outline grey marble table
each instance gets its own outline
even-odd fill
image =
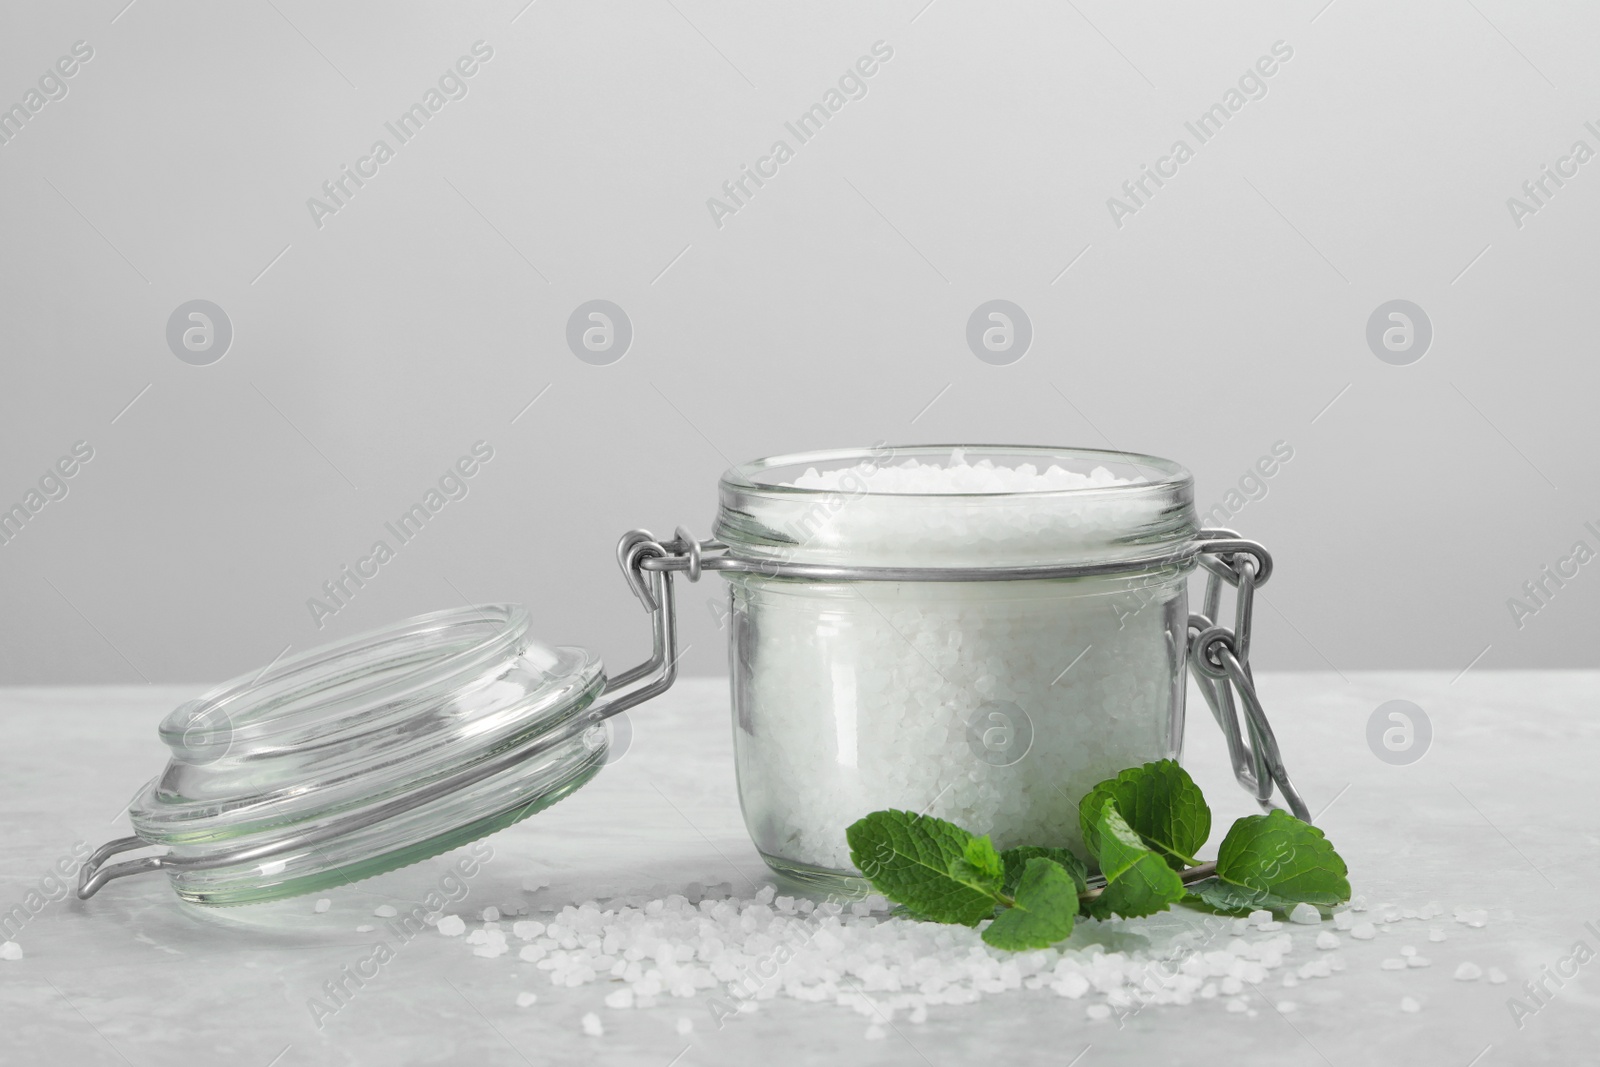
[[[1373,904],[1444,905],[1441,920],[1388,924],[1374,941],[1344,941],[1345,972],[1295,988],[1296,1013],[1226,1014],[1219,1002],[1143,1011],[1123,1025],[1086,1020],[1083,1004],[1041,990],[986,997],[972,1007],[934,1007],[924,1024],[897,1023],[884,1040],[866,1041],[862,1016],[837,1005],[775,1000],[718,1028],[702,997],[629,1012],[601,1007],[602,985],[560,990],[514,954],[478,959],[459,940],[429,933],[410,943],[319,1029],[307,1005],[326,981],[369,952],[373,935],[355,932],[378,905],[419,900],[445,872],[450,856],[331,892],[331,910],[314,915],[310,900],[217,912],[180,905],[160,876],[114,882],[93,900],[52,899],[52,865],[127,830],[122,806],[165,759],[153,727],[192,687],[0,690],[5,752],[0,761],[0,902],[25,956],[0,962],[0,1062],[52,1064],[490,1064],[599,1062],[653,1066],[749,1063],[1059,1064],[1160,1063],[1491,1065],[1600,1063],[1600,962],[1571,963],[1578,941],[1600,953],[1600,672],[1472,673],[1460,677],[1430,673],[1263,675],[1261,683],[1291,767],[1320,823],[1349,862],[1357,891]],[[767,876],[742,827],[733,775],[725,683],[694,678],[632,713],[632,748],[577,796],[497,836],[459,911],[523,902],[532,912],[603,893],[670,892],[691,882],[731,882],[744,893]],[[1431,719],[1433,740],[1423,758],[1403,767],[1380,761],[1367,744],[1368,717],[1389,699],[1413,700]],[[1220,832],[1251,807],[1226,774],[1219,734],[1203,711],[1191,714],[1185,760],[1212,800]],[[1396,972],[1379,969],[1404,944],[1417,944],[1433,966]],[[1504,970],[1506,984],[1452,980],[1461,961]],[[1563,968],[1576,971],[1534,1002],[1521,986]],[[1451,922],[1455,905],[1488,910],[1482,929]],[[593,1009],[605,1019],[604,1037],[584,1036],[579,1019]],[[530,894],[522,882],[542,874],[551,884]],[[538,992],[537,1005],[517,1007],[518,990]],[[1512,997],[1538,1010],[1514,1020]],[[1429,944],[1427,927],[1443,926],[1448,940]],[[1423,1005],[1415,1014],[1399,1009],[1406,995]],[[696,1029],[683,1037],[675,1024],[687,1015]]]

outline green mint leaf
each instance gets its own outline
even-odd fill
[[[1175,871],[1198,864],[1196,855],[1206,842],[1211,829],[1211,812],[1198,786],[1175,760],[1163,760],[1123,771],[1115,778],[1101,782],[1082,799],[1079,807],[1080,827],[1091,854],[1097,855],[1096,827],[1101,809],[1108,798],[1114,800],[1121,817],[1133,831]]]
[[[1103,803],[1095,828],[1101,872],[1107,880],[1107,885],[1097,896],[1085,902],[1091,916],[1102,919],[1115,915],[1135,917],[1161,912],[1184,897],[1186,890],[1178,874],[1155,852],[1146,847],[1143,840],[1121,817],[1115,799],[1107,798]]]
[[[1191,885],[1183,902],[1211,911],[1231,915],[1245,915],[1253,911],[1265,909],[1281,913],[1287,913],[1298,902],[1269,892],[1236,885],[1213,877]]]
[[[1303,902],[1330,907],[1347,901],[1351,894],[1346,865],[1321,830],[1279,809],[1264,815],[1244,817],[1236,821],[1218,848],[1217,875],[1222,881],[1251,890],[1262,891],[1291,902]]]
[[[1013,906],[1003,911],[982,933],[983,941],[995,947],[1012,951],[1048,947],[1071,935],[1078,908],[1078,880],[1069,870],[1049,858],[1035,856],[1027,860],[1017,886]]]
[[[969,838],[962,856],[951,861],[947,871],[954,880],[993,897],[1001,892],[1004,879],[1004,864],[987,836]]]
[[[966,859],[973,834],[947,821],[906,811],[886,810],[869,814],[846,829],[853,864],[881,895],[932,921],[972,926],[993,915],[996,897],[950,875],[953,862]]]
[[[1005,850],[999,854],[1004,866],[1003,895],[1014,897],[1029,860],[1036,858],[1044,858],[1054,861],[1067,871],[1075,883],[1079,892],[1087,890],[1087,868],[1083,860],[1068,849],[1037,846],[1022,846]]]

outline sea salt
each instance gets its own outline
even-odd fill
[[[1463,962],[1457,966],[1453,973],[1453,978],[1458,981],[1468,982],[1477,980],[1483,976],[1483,969],[1475,963],[1469,962]]]
[[[1349,933],[1352,938],[1359,940],[1371,940],[1376,937],[1376,929],[1373,923],[1367,922],[1362,922],[1354,924],[1350,929]]]
[[[0,959],[9,961],[13,961],[22,959],[24,955],[22,947],[17,942],[8,940],[0,944]]]
[[[1400,1002],[1400,1007],[1403,1012],[1410,1013],[1419,1013],[1422,1009],[1422,1004],[1415,998],[1408,996],[1402,998]]]
[[[313,911],[318,914],[326,913],[331,907],[331,899],[327,898],[321,898],[316,901],[313,907]]]
[[[380,905],[374,909],[373,914],[378,917],[383,918],[392,918],[398,916],[398,911],[394,906],[388,905]]]
[[[1308,903],[1301,902],[1294,905],[1289,914],[1289,918],[1292,923],[1310,925],[1319,924],[1322,920],[1321,914],[1317,907]]]
[[[458,915],[447,915],[440,918],[435,927],[440,934],[453,937],[458,936],[465,932],[465,922]]]
[[[520,1008],[528,1007],[536,1003],[538,999],[537,994],[532,992],[519,992],[516,997],[516,1005]]]
[[[789,583],[732,577],[740,662],[760,665],[739,678],[737,756],[745,818],[767,853],[824,870],[853,870],[844,828],[875,809],[908,808],[985,830],[999,847],[1036,844],[1082,848],[1076,803],[1089,788],[1125,768],[1170,755],[1174,688],[1169,647],[1184,634],[1172,612],[1183,578],[1169,575],[1136,579],[1112,576],[1072,581]],[[968,461],[958,450],[947,463],[915,461],[805,473],[788,485],[835,494],[796,494],[792,518],[795,561],[916,566],[1102,558],[1114,537],[1160,517],[1149,495],[1096,491],[1130,483],[1102,467],[1086,472]],[[967,495],[1021,493],[1014,501]]]
[[[1320,932],[1316,938],[1315,945],[1320,950],[1330,950],[1337,949],[1341,943],[1335,934],[1327,931]]]
[[[604,1027],[597,1013],[590,1012],[585,1014],[581,1020],[582,1031],[589,1036],[598,1037],[604,1035]]]

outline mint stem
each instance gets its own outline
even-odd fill
[[[1217,866],[1216,861],[1210,861],[1187,868],[1179,873],[1180,880],[1186,885],[1203,880],[1215,875]],[[1096,899],[1104,892],[1105,887],[1101,886],[1078,894],[1081,901],[1090,901]]]

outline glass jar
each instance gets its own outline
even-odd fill
[[[1080,847],[1076,804],[1092,785],[1130,765],[1181,755],[1186,661],[1226,738],[1235,777],[1266,808],[1277,788],[1298,818],[1310,820],[1288,778],[1249,671],[1252,590],[1271,576],[1271,556],[1232,531],[1197,529],[1190,476],[1179,464],[1149,456],[1078,449],[922,446],[811,453],[756,461],[723,475],[715,539],[628,531],[616,551],[625,579],[651,618],[651,657],[613,676],[587,651],[533,641],[524,608],[496,604],[434,613],[296,655],[182,704],[160,727],[172,758],[129,808],[135,834],[103,844],[80,869],[78,896],[86,899],[112,879],[162,870],[184,901],[223,906],[279,899],[374,875],[467,843],[550,806],[588,782],[606,762],[610,719],[671,687],[678,659],[674,580],[717,570],[728,580],[733,723],[741,807],[756,847],[773,870],[823,890],[856,885],[844,829],[869,812],[891,807],[938,815],[992,836],[1001,847],[1024,843]],[[1186,579],[1198,563],[1209,572],[1200,612],[1187,611]],[[1237,589],[1232,629],[1220,624],[1222,585]],[[110,864],[110,857],[156,845],[165,852]]]
[[[1180,755],[1183,725],[1189,559],[1169,558],[1197,534],[1190,475],[1181,466],[1155,457],[1047,448],[933,446],[895,450],[852,450],[777,457],[737,467],[722,478],[716,535],[734,555],[779,566],[729,574],[732,708],[740,798],[747,827],[764,859],[775,871],[827,888],[854,877],[844,829],[869,812],[891,807],[930,814],[991,834],[998,847],[1040,843],[1081,850],[1077,802],[1094,784],[1131,765]],[[892,474],[906,462],[971,466],[973,483],[993,481],[987,468],[1060,469],[1086,476],[1081,487],[1011,491],[904,492]],[[794,563],[856,568],[972,569],[1076,566],[1105,569],[1072,577],[1007,580],[860,580],[777,576]]]

